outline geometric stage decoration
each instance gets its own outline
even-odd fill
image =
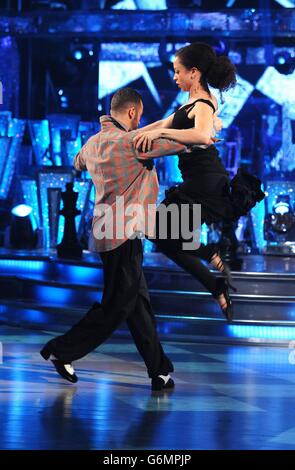
[[[25,121],[20,119],[8,119],[7,127],[5,136],[1,135],[0,140],[0,199],[6,199],[8,195],[11,185],[15,169],[15,167],[19,151],[25,128]]]
[[[48,203],[49,225],[49,232],[50,248],[55,248],[57,244],[58,239],[59,217],[60,206],[61,196],[61,188],[47,188]]]
[[[73,182],[73,170],[69,169],[65,169],[62,167],[47,167],[38,172],[38,183],[40,202],[41,223],[43,227],[43,248],[48,249],[54,242],[54,232],[55,231],[51,232],[53,240],[50,240],[49,212],[48,189],[59,188],[63,191],[65,191],[67,182]],[[58,240],[63,233],[63,225],[59,224],[57,236]],[[54,198],[51,195],[52,203]],[[51,220],[53,215],[51,214]]]
[[[52,166],[53,163],[50,157],[50,140],[49,127],[48,120],[29,120],[28,123],[32,144],[35,156],[36,164],[41,166]]]
[[[78,238],[79,239],[81,234],[83,231],[84,217],[87,210],[87,207],[90,196],[90,194],[92,187],[92,180],[81,180],[75,179],[74,186],[74,191],[78,192],[77,209],[81,211],[81,215],[76,216],[76,227]]]
[[[81,142],[78,133],[79,128],[80,116],[72,114],[50,114],[46,117],[48,118],[51,147],[51,154],[54,165],[63,166],[72,165],[72,152],[77,153],[81,146]],[[70,152],[70,160],[68,157],[68,152]],[[68,143],[68,141],[72,142],[72,145]]]
[[[40,228],[41,224],[40,219],[40,215],[39,204],[37,184],[36,180],[28,177],[23,177],[20,182],[22,191],[23,203],[31,207],[32,207],[32,213],[37,224],[37,227]]]

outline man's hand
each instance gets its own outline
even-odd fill
[[[141,151],[143,152],[147,152],[151,150],[153,141],[160,138],[162,133],[158,130],[151,130],[153,131],[148,131],[139,133],[134,137],[133,142],[136,149]]]

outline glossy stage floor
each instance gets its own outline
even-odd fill
[[[152,395],[144,367],[133,344],[127,340],[111,339],[88,357],[76,363],[80,381],[73,386],[58,377],[50,364],[42,360],[38,352],[41,345],[50,337],[49,333],[7,327],[2,329],[4,359],[0,367],[0,395],[1,399],[0,416],[0,440],[2,449],[110,449],[114,450],[165,449],[293,449],[295,441],[295,416],[294,397],[295,381],[294,366],[290,361],[290,352],[287,348],[200,344],[188,342],[166,342],[163,346],[174,362],[176,387],[173,392]]]
[[[251,449],[293,449],[295,445],[295,409],[294,405],[295,375],[295,298],[294,294],[295,257],[245,256],[242,271],[233,273],[234,283],[239,289],[234,295],[235,321],[228,325],[209,295],[197,281],[158,254],[146,255],[144,268],[164,347],[174,363],[176,388],[173,392],[152,394],[144,366],[124,326],[106,343],[75,365],[80,380],[75,386],[60,379],[52,366],[41,358],[38,350],[52,336],[64,331],[80,317],[94,300],[99,300],[103,284],[101,266],[98,259],[86,253],[81,261],[59,260],[53,253],[0,251],[0,423],[0,449],[63,449],[146,450]]]

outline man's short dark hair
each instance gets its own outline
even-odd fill
[[[124,111],[127,107],[134,105],[138,105],[142,102],[142,98],[140,94],[135,90],[129,87],[125,87],[117,91],[113,96],[111,102],[111,110],[116,112],[120,111]]]

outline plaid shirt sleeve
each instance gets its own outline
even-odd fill
[[[87,169],[84,157],[83,158],[83,153],[84,147],[82,147],[82,148],[75,157],[73,163],[74,167],[79,171],[82,171]]]
[[[133,134],[131,138],[132,145],[136,158],[141,160],[146,159],[161,157],[176,154],[183,152],[189,152],[189,149],[184,145],[172,140],[163,138],[155,140],[153,143],[152,150],[148,152],[143,152],[136,149],[133,143],[133,138],[135,134],[131,133]]]

